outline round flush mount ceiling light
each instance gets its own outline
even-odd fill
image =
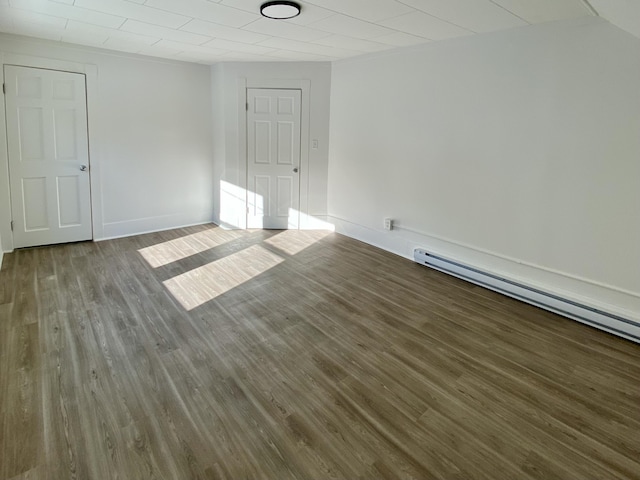
[[[270,1],[261,5],[260,10],[261,14],[265,17],[273,19],[290,19],[300,14],[301,8],[298,3],[290,1]]]

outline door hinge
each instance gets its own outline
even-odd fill
[[[6,85],[4,82],[2,86],[3,94],[6,94]]]
[[[246,111],[248,111],[249,103],[248,105],[248,101],[245,105]]]
[[[10,223],[11,231],[15,230],[14,229],[14,223],[13,219]]]

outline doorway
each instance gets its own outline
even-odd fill
[[[300,89],[283,89],[247,88],[247,228],[282,229],[298,229],[300,222],[300,179],[301,157],[301,103],[302,93]]]
[[[31,67],[4,65],[6,122],[13,238],[14,248],[88,240],[92,239],[90,172],[87,117],[86,79],[84,74]]]

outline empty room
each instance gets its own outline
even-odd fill
[[[367,479],[640,479],[640,2],[631,0],[0,0],[0,54],[3,89],[0,122],[0,480]]]

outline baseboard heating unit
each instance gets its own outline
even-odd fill
[[[418,263],[503,294],[516,299],[603,330],[636,342],[640,344],[640,323],[575,302],[477,269],[430,253],[423,249],[417,248],[414,251],[414,259]]]

